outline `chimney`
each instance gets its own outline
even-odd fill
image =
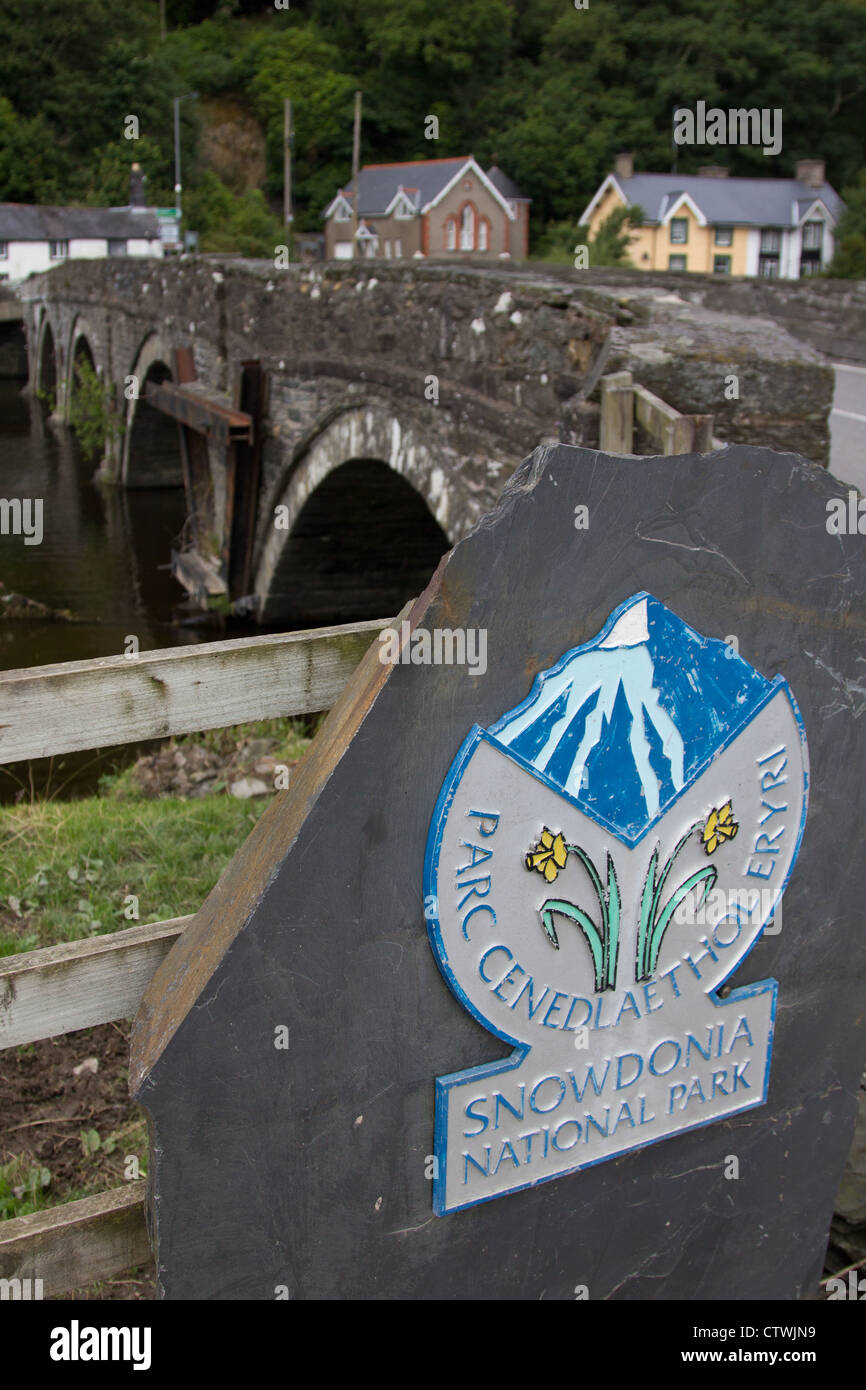
[[[699,166],[698,172],[698,176],[705,178],[723,179],[729,177],[729,171],[726,166],[716,165]]]
[[[129,207],[134,208],[142,208],[146,207],[144,190],[145,178],[138,163],[132,163],[129,179]]]
[[[795,176],[797,181],[808,187],[815,189],[819,188],[825,183],[825,161],[821,159],[803,159],[797,161],[795,167]]]
[[[634,173],[634,156],[632,152],[625,152],[616,154],[614,172],[619,178],[626,179],[632,178]]]

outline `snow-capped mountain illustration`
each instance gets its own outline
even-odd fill
[[[702,637],[652,596],[642,592],[616,609],[596,639],[566,653],[552,668],[538,676],[526,701],[496,722],[487,733],[505,751],[582,808],[629,840],[642,833],[725,746],[771,695],[776,685],[756,671],[723,641]]]

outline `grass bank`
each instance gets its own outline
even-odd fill
[[[2,956],[195,912],[271,800],[279,769],[291,771],[305,751],[318,720],[269,720],[175,740],[132,766],[102,778],[99,795],[73,801],[35,800],[0,809],[0,952]],[[115,1187],[147,1172],[146,1122],[142,1111],[130,1102],[126,1088],[129,1023],[116,1023],[0,1052],[0,1221]],[[267,794],[249,795],[252,780]]]
[[[143,793],[137,766],[102,778],[100,795],[75,801],[38,801],[0,809],[0,956],[195,912],[268,804],[269,796],[241,800],[230,794],[232,772],[211,778],[206,796]],[[267,747],[271,760],[292,768],[308,745],[310,725],[302,721],[274,720],[172,740],[168,751],[186,761],[202,748],[222,759],[224,767],[238,769],[238,759],[245,749]]]

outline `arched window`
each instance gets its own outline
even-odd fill
[[[460,250],[473,250],[475,246],[475,228],[476,218],[474,206],[468,202],[463,208],[461,213],[460,236]]]
[[[478,250],[485,251],[489,250],[490,236],[490,225],[489,220],[483,216],[479,219],[478,234]]]
[[[449,217],[446,222],[445,227],[445,250],[452,251],[456,249],[457,239],[456,222],[453,217]]]

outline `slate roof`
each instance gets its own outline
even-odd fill
[[[467,163],[471,155],[452,158],[384,164],[366,165],[359,172],[359,217],[382,216],[402,186],[418,212],[435,199]],[[516,185],[495,167],[486,174],[502,196],[506,198],[522,197]],[[351,207],[352,188],[350,180],[340,191]],[[490,178],[493,172],[498,178]]]
[[[133,212],[126,209],[76,208],[4,203],[0,203],[0,241],[41,241],[46,240],[159,238],[159,226],[155,214],[149,211]]]
[[[813,190],[795,179],[747,177],[712,178],[692,175],[650,173],[634,175],[628,179],[617,177],[617,182],[630,204],[642,206],[647,222],[659,222],[682,193],[687,193],[710,224],[728,224],[762,226],[792,226],[794,207],[798,221],[818,197],[824,202],[834,219],[838,218],[846,205],[828,182]]]
[[[363,166],[358,175],[359,217],[383,215],[401,186],[418,190],[412,201],[421,208],[434,199],[466,163],[466,156],[440,160],[420,161]],[[351,204],[351,181],[341,190]]]
[[[494,165],[486,171],[486,176],[506,199],[515,199],[529,202],[533,201],[523,194],[516,183],[498,167]]]

